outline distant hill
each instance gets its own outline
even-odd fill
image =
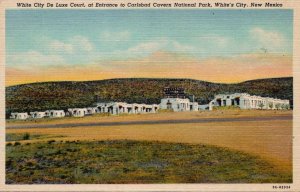
[[[245,92],[254,95],[273,97],[283,99],[288,99],[293,103],[293,77],[287,77],[285,78],[277,78],[253,80],[235,84],[221,84],[189,79],[170,79],[138,78],[116,79],[93,81],[71,82],[47,82],[27,84],[6,87],[6,110],[7,114],[14,112],[26,112],[38,110],[55,109],[66,109],[72,107],[81,107],[92,106],[97,101],[122,101],[130,103],[160,103],[160,99],[164,96],[163,87],[184,87],[187,94],[195,96],[195,100],[201,104],[205,104],[212,100],[215,94],[226,93]]]

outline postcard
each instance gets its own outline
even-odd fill
[[[94,1],[54,1],[40,0],[16,1],[1,1],[1,91],[1,162],[0,191],[299,191],[299,102],[299,3],[280,1],[183,1]]]

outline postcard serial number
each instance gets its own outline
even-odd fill
[[[275,185],[271,188],[276,189],[290,189],[290,186],[288,185],[281,185],[277,186]]]

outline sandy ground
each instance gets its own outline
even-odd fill
[[[282,170],[291,171],[292,167],[292,120],[284,119],[271,120],[232,122],[219,122],[197,123],[141,125],[100,126],[67,128],[51,128],[43,129],[39,128],[25,129],[7,129],[6,133],[21,133],[40,134],[61,135],[66,137],[58,137],[54,140],[91,140],[122,139],[145,140],[152,140],[198,144],[198,143],[209,144],[238,150],[257,155],[271,162]],[[169,113],[142,115],[134,115],[114,117],[91,117],[76,119],[72,118],[63,120],[46,121],[47,124],[51,123],[82,122],[102,122],[131,120],[140,121],[144,120],[179,119],[209,118],[244,117],[253,117],[257,118],[262,117],[283,115],[292,116],[292,111],[286,111],[215,111],[214,113],[211,112]],[[45,124],[42,122],[26,122],[26,124],[30,123],[37,124]],[[23,122],[8,123],[11,124],[19,124]],[[35,142],[38,140],[32,140],[29,142]]]

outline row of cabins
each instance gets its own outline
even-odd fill
[[[214,99],[210,102],[208,106],[209,110],[213,110],[214,107],[231,106],[235,106],[240,108],[241,109],[258,109],[273,110],[278,109],[276,110],[290,109],[290,105],[289,100],[283,100],[274,98],[257,96],[256,95],[252,95],[245,93],[236,93],[232,94],[222,94],[216,95]]]
[[[281,110],[290,109],[290,104],[289,100],[285,100],[267,97],[263,97],[254,95],[251,95],[247,93],[236,93],[232,94],[221,94],[215,95],[214,99],[209,103],[204,105],[200,105],[196,102],[192,102],[187,98],[165,98],[161,99],[160,109],[168,109],[176,112],[181,111],[192,111],[211,110],[215,107],[230,106],[235,106],[241,109],[254,109],[277,110]]]
[[[19,119],[24,120],[30,118],[36,119],[43,118],[61,118],[67,116],[79,117],[83,117],[88,115],[92,115],[98,113],[109,113],[115,115],[121,114],[124,113],[132,114],[151,113],[155,113],[159,110],[159,105],[155,104],[151,105],[143,104],[130,104],[123,102],[110,102],[108,103],[98,103],[97,102],[96,107],[80,108],[69,108],[66,112],[63,110],[49,110],[42,112],[38,111],[27,113],[11,113],[10,119]]]
[[[165,98],[161,99],[160,105],[154,104],[150,105],[144,104],[138,104],[136,103],[130,104],[122,102],[97,103],[96,107],[80,108],[69,108],[66,112],[63,110],[48,110],[44,112],[30,112],[30,116],[26,113],[12,113],[10,118],[13,119],[41,118],[58,118],[67,116],[82,117],[93,114],[98,113],[107,113],[115,115],[124,114],[156,113],[160,109],[172,110],[173,112],[187,111],[213,110],[214,107],[231,106],[235,106],[241,109],[264,109],[268,110],[277,109],[290,109],[289,100],[284,100],[266,97],[255,96],[245,93],[235,93],[233,94],[222,94],[216,95],[214,99],[208,104],[204,105],[200,105],[196,102],[192,102],[187,98]]]
[[[65,112],[62,110],[46,110],[48,111],[40,112],[36,111],[34,112],[30,112],[30,114],[26,113],[11,113],[10,119],[23,119],[34,118],[36,119],[48,117],[50,118],[54,118],[65,117]]]
[[[98,103],[97,105],[97,109],[99,112],[100,113],[110,113],[116,115],[124,113],[132,114],[147,113],[156,113],[159,109],[160,108],[159,105],[155,104],[150,105],[144,104],[138,104],[136,103],[130,104],[123,102],[113,102],[109,103]]]

